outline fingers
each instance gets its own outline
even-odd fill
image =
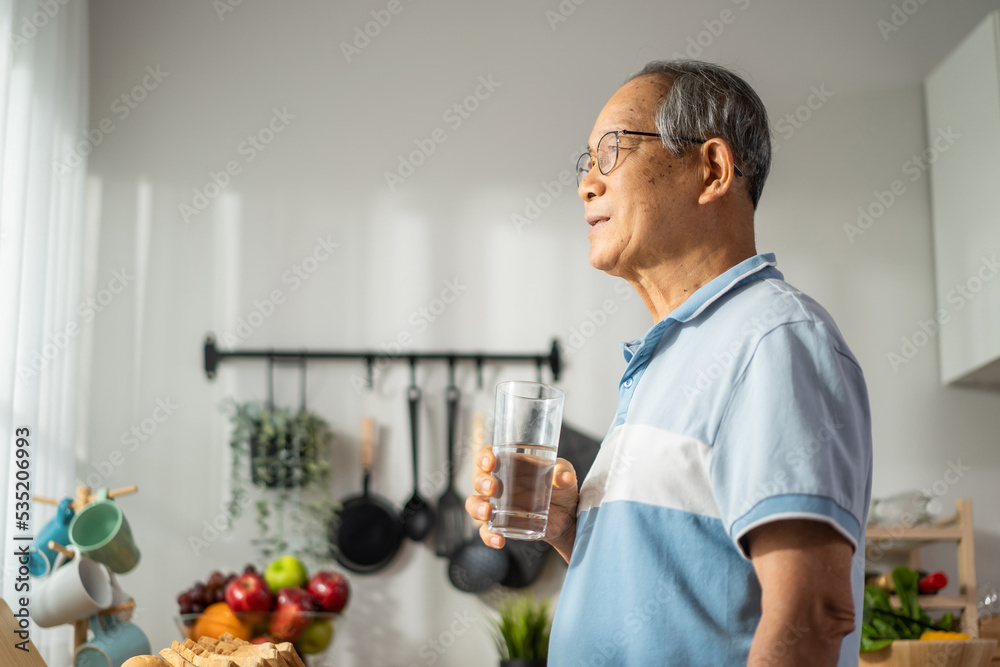
[[[473,489],[475,493],[487,498],[495,495],[497,488],[497,481],[490,473],[478,472],[473,476]]]
[[[465,503],[466,510],[472,518],[482,521],[488,521],[491,511],[489,499],[497,492],[497,483],[494,477],[490,474],[496,464],[491,447],[482,447],[476,452],[475,461],[478,469],[473,477],[473,489],[476,494],[468,497]]]
[[[576,488],[578,481],[576,476],[575,469],[571,463],[565,459],[559,458],[557,461],[553,478],[553,484],[556,489]]]
[[[495,457],[493,453],[492,447],[482,447],[476,452],[475,459],[476,465],[482,472],[491,473],[495,465]]]
[[[480,527],[479,532],[481,537],[486,545],[497,549],[502,548],[505,542],[504,536],[492,532],[488,530],[488,526],[485,524]]]
[[[465,508],[468,514],[474,519],[482,521],[487,521],[491,513],[491,506],[489,501],[480,496],[470,496],[466,499]]]

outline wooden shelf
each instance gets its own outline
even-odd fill
[[[959,541],[964,536],[960,526],[926,526],[907,528],[896,528],[889,526],[871,526],[866,529],[866,537],[869,541],[876,540],[891,540],[901,542],[913,542],[915,547],[924,545],[916,543],[946,541]]]
[[[964,608],[968,603],[967,599],[963,596],[927,595],[929,596],[919,596],[919,603],[924,609],[931,610],[951,610]],[[900,601],[898,597],[894,595],[890,597],[891,603],[895,606],[900,606]]]
[[[972,504],[970,499],[958,499],[956,503],[956,515],[952,519],[929,526],[870,526],[866,528],[866,559],[869,563],[881,561],[887,555],[907,555],[910,568],[920,569],[920,551],[923,547],[940,542],[951,542],[956,544],[959,596],[920,596],[919,601],[921,606],[929,610],[961,610],[961,630],[974,638],[979,636],[978,601],[975,570]],[[899,601],[896,596],[892,596],[892,604],[899,606]]]

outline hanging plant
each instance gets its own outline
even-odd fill
[[[303,408],[295,411],[258,402],[239,403],[230,399],[224,403],[223,410],[229,414],[232,430],[230,437],[231,464],[229,509],[233,517],[238,516],[247,496],[255,498],[258,535],[253,541],[265,561],[286,552],[317,562],[329,561],[331,557],[326,530],[338,507],[329,498],[327,483],[330,469],[329,450],[333,437],[328,423],[320,416]]]

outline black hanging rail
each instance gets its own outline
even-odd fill
[[[457,361],[468,361],[477,363],[479,384],[482,385],[482,364],[489,362],[527,362],[534,363],[540,371],[543,365],[549,367],[555,381],[559,380],[562,368],[562,362],[558,341],[554,338],[548,354],[503,354],[479,352],[468,353],[460,352],[422,352],[394,353],[382,351],[338,351],[265,349],[224,351],[218,349],[214,335],[208,334],[204,342],[204,368],[207,378],[214,379],[220,361],[231,358],[279,360],[283,359],[294,360],[315,359],[338,360],[365,360],[368,366],[368,380],[371,385],[373,366],[378,363],[386,363],[397,360],[404,360],[414,364],[420,361],[447,361],[453,364]]]

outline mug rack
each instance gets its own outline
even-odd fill
[[[97,498],[90,486],[78,486],[75,500],[70,505],[74,511],[79,511]],[[74,629],[73,650],[87,641],[88,619],[82,619],[73,623]],[[125,603],[102,610],[97,613],[103,616],[125,611],[134,611],[135,607],[134,599]],[[51,549],[60,553],[69,560],[75,556],[75,552],[71,550],[66,546],[50,540],[46,546]],[[108,491],[108,498],[136,493],[138,489],[137,484]],[[59,505],[59,499],[34,495],[31,499],[44,504]]]
[[[325,360],[364,360],[367,366],[367,383],[370,388],[373,383],[375,365],[404,360],[409,362],[412,369],[418,362],[435,361],[447,361],[452,368],[457,361],[476,363],[478,386],[482,388],[482,366],[486,363],[533,363],[537,366],[540,382],[542,366],[547,366],[551,372],[554,380],[558,382],[562,369],[562,360],[557,338],[553,340],[549,352],[542,354],[503,354],[479,352],[468,353],[451,351],[445,352],[412,352],[395,354],[382,351],[337,351],[264,349],[223,351],[218,348],[215,337],[209,333],[204,342],[204,369],[208,379],[214,379],[219,363],[227,359],[264,359],[272,362],[282,360],[303,362],[308,359]]]

